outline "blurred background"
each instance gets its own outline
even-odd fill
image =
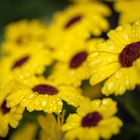
[[[49,20],[53,12],[57,10],[63,9],[68,3],[68,1],[66,0],[0,0],[0,37],[2,34],[3,28],[10,22],[15,21],[21,19],[31,19],[38,18],[42,20]]]

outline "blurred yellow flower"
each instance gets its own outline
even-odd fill
[[[40,74],[43,72],[44,72],[46,66],[52,63],[53,60],[51,52],[40,44],[41,43],[35,43],[32,47],[28,48],[25,48],[17,51],[15,48],[15,52],[11,55],[10,55],[3,57],[1,62],[2,68],[2,82],[5,82],[10,80],[14,77],[15,77],[20,80],[21,79],[31,76],[31,75]]]
[[[38,46],[34,44],[38,44],[39,46],[44,45],[46,48],[45,42],[46,30],[47,30],[45,25],[39,20],[19,20],[21,21],[14,22],[7,25],[4,31],[4,39],[6,39],[2,43],[3,54],[9,55],[14,53],[15,51],[19,50],[23,50],[25,48],[34,47]]]
[[[56,120],[56,119],[53,114],[48,114],[45,116],[39,116],[38,118],[38,122],[41,128],[39,139],[40,140],[62,140],[62,134],[61,127],[59,126],[57,121]]]
[[[64,46],[70,46],[74,39],[75,38],[77,38],[77,41],[85,40],[89,38],[91,34],[97,36],[98,36],[103,32],[109,29],[109,24],[106,18],[105,17],[110,15],[111,13],[110,9],[105,5],[101,3],[95,2],[93,3],[89,2],[87,3],[73,4],[68,7],[63,11],[55,13],[53,20],[48,28],[47,36],[46,41],[50,47],[55,48],[59,48],[63,45]]]
[[[87,63],[87,58],[90,53],[91,48],[90,50],[91,43],[93,46],[97,43],[102,41],[102,39],[92,39],[87,41],[82,41],[78,43],[74,44],[76,40],[73,41],[73,45],[72,46],[73,48],[66,46],[61,47],[63,48],[59,48],[54,50],[54,54],[57,61],[59,61],[54,67],[54,68],[51,75],[47,78],[57,83],[61,84],[72,85],[77,87],[78,85],[79,87],[83,79],[84,80],[89,79],[89,71]]]
[[[116,95],[120,94],[120,95],[124,93],[126,90],[130,90],[135,88],[135,87],[138,83],[139,77],[139,73],[138,66],[140,69],[140,58],[139,60],[140,54],[140,20],[139,20],[132,25],[128,24],[121,26],[117,27],[115,30],[111,30],[108,34],[109,39],[106,41],[102,43],[97,44],[97,45],[92,47],[93,51],[90,55],[88,59],[91,75],[92,75],[90,81],[91,85],[94,85],[102,81],[107,79],[103,88],[102,91],[105,95],[109,95],[113,93],[117,94]]]
[[[106,98],[102,100],[97,100],[91,101],[87,99],[82,100],[81,103],[80,107],[77,109],[77,113],[75,114],[71,114],[68,118],[65,124],[62,126],[62,130],[66,131],[65,138],[69,140],[75,140],[73,139],[84,140],[99,140],[100,138],[109,139],[114,134],[118,134],[119,132],[119,130],[122,125],[122,121],[118,118],[113,115],[117,112],[116,102],[109,98]]]
[[[11,41],[9,42],[14,43],[15,46],[20,46],[21,48],[21,46],[33,41],[44,41],[45,37],[44,39],[46,32],[46,27],[41,21],[36,19],[34,20],[28,20],[24,19],[26,20],[22,20],[15,22],[11,23],[8,25],[7,26],[4,31],[5,41]]]
[[[119,24],[129,23],[133,23],[134,22],[140,18],[140,11],[139,13],[140,5],[140,0],[120,0],[116,2],[114,6],[116,11],[120,13],[119,22]]]
[[[45,79],[41,77],[35,78],[37,77],[33,77],[22,81],[23,87],[22,87],[19,89],[14,91],[9,95],[7,99],[8,101],[8,105],[11,106],[11,107],[16,105],[19,104],[24,107],[27,107],[27,110],[32,111],[36,110],[40,111],[42,110],[49,113],[55,112],[56,113],[60,113],[62,110],[63,103],[62,100],[63,100],[69,104],[75,106],[76,108],[79,104],[79,100],[81,97],[81,91],[79,88],[75,88],[70,86],[64,86],[58,85],[54,82],[48,81]]]
[[[13,133],[12,134],[10,138],[10,140],[26,140],[24,139],[29,140],[35,140],[35,138],[37,130],[37,125],[34,123],[28,123],[24,125],[22,125],[24,126],[18,129]]]
[[[5,99],[0,106],[0,137],[4,137],[8,134],[9,126],[9,125],[14,128],[16,128],[18,126],[19,122],[22,117],[22,116],[24,109],[25,108],[23,108],[18,105],[11,107],[13,108],[7,107],[7,102]]]

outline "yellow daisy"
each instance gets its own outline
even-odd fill
[[[2,74],[3,80],[5,79],[9,80],[9,78],[12,78],[14,74],[15,74],[18,79],[22,79],[29,76],[37,74],[41,74],[45,69],[45,67],[52,63],[52,56],[51,52],[39,43],[35,43],[32,47],[22,49],[17,51],[17,49],[12,55],[4,57],[3,58],[1,62],[3,66],[2,65],[3,72],[3,76]]]
[[[128,23],[132,23],[138,19],[140,18],[140,14],[139,10],[140,6],[140,1],[138,0],[120,0],[116,2],[114,6],[115,6],[115,10],[120,13],[119,22],[121,24]]]
[[[62,48],[55,49],[54,52],[55,57],[56,55],[56,60],[60,62],[55,65],[51,75],[50,74],[49,79],[56,82],[56,83],[69,85],[78,86],[80,85],[82,80],[89,79],[89,74],[87,62],[87,58],[90,53],[90,47],[92,43],[93,47],[97,42],[102,42],[102,39],[92,39],[88,41],[82,41],[78,44],[79,43],[74,44],[73,42],[73,49],[70,48],[72,47],[67,47],[63,46]],[[74,43],[76,40],[75,38],[75,40]]]
[[[77,109],[77,113],[75,114],[71,114],[68,118],[66,122],[62,127],[63,130],[66,131],[65,138],[69,140],[75,140],[73,139],[84,140],[99,140],[100,138],[109,139],[114,134],[118,134],[119,132],[120,127],[122,126],[122,122],[119,118],[114,116],[114,115],[117,111],[116,102],[109,98],[108,98],[101,100],[97,100],[91,101],[87,99],[82,100],[81,103],[80,107]]]
[[[28,47],[33,46],[35,43],[36,42],[44,43],[45,42],[46,30],[46,26],[38,20],[34,20],[28,21],[30,20],[19,20],[21,21],[14,22],[9,24],[5,29],[4,35],[5,39],[5,40],[2,44],[3,51],[4,55],[6,53],[10,54],[14,51],[18,49],[22,49]]]
[[[9,126],[9,125],[14,128],[16,128],[18,126],[19,122],[22,117],[22,116],[24,109],[18,105],[15,106],[11,108],[7,107],[7,102],[5,99],[2,104],[0,106],[0,137],[4,137],[8,134]]]
[[[93,51],[89,57],[88,59],[89,63],[90,71],[92,76],[90,80],[91,85],[94,85],[104,80],[108,79],[105,83],[104,87],[103,87],[102,91],[105,95],[109,95],[113,93],[117,95],[119,94],[123,94],[126,90],[129,90],[134,89],[139,79],[139,75],[138,66],[140,66],[140,59],[139,61],[140,53],[140,20],[139,20],[132,25],[128,24],[121,26],[120,26],[114,30],[111,30],[108,34],[109,39],[106,41],[102,43],[97,44],[95,47],[93,45]]]
[[[15,45],[20,46],[24,45],[25,44],[35,40],[41,41],[45,39],[44,36],[45,38],[46,30],[46,26],[38,20],[28,20],[24,19],[26,20],[22,20],[15,22],[11,23],[8,25],[7,26],[4,31],[5,39],[5,41],[9,41],[14,43]]]
[[[13,93],[9,95],[7,99],[8,101],[8,105],[11,106],[15,106],[15,105],[20,103],[22,105],[20,106],[27,107],[27,108],[29,111],[38,110],[38,111],[42,110],[49,113],[55,112],[56,113],[60,113],[62,109],[63,104],[62,100],[63,100],[69,104],[75,106],[75,107],[79,105],[79,98],[81,98],[81,91],[79,88],[75,88],[70,86],[60,86],[50,81],[45,81],[47,80],[41,77],[35,78],[37,77],[33,77],[22,81],[23,87],[22,86],[19,90],[13,91]]]
[[[87,63],[87,57],[90,52],[91,48],[90,50],[91,45],[95,45],[96,43],[101,42],[104,40],[99,38],[100,39],[95,38],[95,39],[84,40],[78,41],[77,38],[72,38],[73,41],[67,45],[66,46],[62,44],[62,46],[58,48],[53,49],[53,57],[57,62],[54,66],[51,73],[49,77],[47,77],[48,79],[53,81],[59,84],[63,85],[69,85],[76,86],[76,87],[80,85],[82,80],[88,79],[89,77],[89,75]],[[73,48],[70,47],[72,46]]]
[[[56,66],[54,68],[52,73],[48,78],[53,81],[59,84],[64,84],[69,85],[78,86],[80,85],[82,80],[88,79],[89,77],[87,62],[86,59],[87,61],[88,52],[87,50],[84,50],[80,51],[74,54],[68,62],[60,63],[56,64]]]
[[[98,36],[99,35],[104,31],[108,30],[109,26],[108,22],[105,18],[105,17],[110,15],[111,13],[109,8],[103,4],[101,3],[95,2],[93,3],[90,2],[86,3],[74,4],[65,9],[64,11],[58,12],[55,14],[53,20],[50,25],[48,29],[47,35],[47,39],[48,46],[52,47],[53,48],[61,47],[63,45],[68,46],[73,40],[73,38],[77,38],[78,41],[84,40],[90,37],[91,34]]]

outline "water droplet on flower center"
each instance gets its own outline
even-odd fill
[[[83,51],[78,53],[71,59],[70,64],[70,68],[79,68],[77,67],[81,66],[81,64],[85,61],[86,61],[88,54],[86,51]]]
[[[21,67],[26,61],[27,63],[27,61],[29,58],[29,56],[26,56],[16,61],[13,66],[12,69],[14,69],[18,67]]]
[[[82,18],[82,16],[80,15],[76,16],[75,16],[70,19],[65,26],[65,28],[69,28],[70,27],[74,24],[81,20]]]
[[[44,84],[39,84],[41,85],[37,85],[34,87],[32,89],[33,92],[38,92],[39,94],[43,94],[54,95],[58,93],[58,89],[57,89],[54,87],[50,85]]]
[[[97,126],[100,120],[102,120],[102,117],[100,113],[95,111],[95,112],[88,113],[82,120],[81,125],[84,127],[92,127]]]
[[[121,64],[122,67],[131,67],[136,60],[140,57],[140,42],[133,42],[135,43],[128,44],[122,51],[119,56],[119,60]]]
[[[3,114],[5,114],[9,112],[10,110],[11,109],[6,106],[6,99],[2,104],[0,108]]]

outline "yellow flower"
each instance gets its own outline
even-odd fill
[[[16,22],[10,23],[5,29],[4,33],[5,37],[5,41],[9,41],[14,43],[15,45],[20,46],[21,46],[27,43],[31,42],[35,40],[41,41],[45,39],[44,36],[45,38],[46,31],[46,27],[45,25],[40,22],[42,21],[36,20],[31,20],[31,21],[24,19],[26,20],[21,20]]]
[[[95,100],[91,102],[90,100],[86,99],[82,100],[81,103],[80,107],[77,109],[77,113],[75,114],[71,114],[68,118],[66,122],[67,123],[62,126],[62,130],[66,131],[66,133],[65,138],[69,140],[75,140],[73,139],[84,140],[99,140],[99,138],[109,139],[114,134],[118,134],[119,132],[119,130],[122,125],[122,121],[118,118],[113,115],[117,112],[117,109],[116,104],[112,99],[108,98],[105,98],[107,99],[99,100]]]
[[[132,25],[128,24],[121,26],[120,26],[114,30],[111,30],[108,34],[109,39],[106,41],[102,43],[97,44],[95,47],[93,45],[93,51],[89,57],[88,59],[89,63],[90,71],[92,76],[90,80],[91,85],[94,85],[102,81],[107,79],[103,88],[102,91],[105,95],[109,95],[113,93],[117,95],[119,94],[123,94],[126,90],[130,90],[135,88],[136,84],[138,84],[139,76],[139,72],[138,67],[140,67],[140,59],[139,61],[140,53],[140,20],[139,20]]]
[[[10,140],[26,140],[24,139],[29,140],[34,140],[36,135],[37,129],[37,125],[34,123],[29,123],[25,124],[22,128],[20,128],[14,132],[10,138]]]
[[[138,19],[140,18],[140,14],[139,10],[140,6],[140,1],[138,0],[120,0],[116,2],[114,6],[115,6],[115,10],[120,13],[119,22],[121,24],[128,23],[132,23]]]
[[[59,12],[57,12],[54,16],[53,20],[48,29],[47,35],[47,39],[46,40],[49,46],[53,48],[57,48],[62,46],[70,46],[72,41],[75,39],[73,38],[77,38],[78,41],[84,40],[90,37],[91,33],[92,34],[96,36],[100,35],[102,32],[108,30],[109,26],[108,22],[105,18],[105,16],[109,16],[110,14],[111,13],[109,8],[103,4],[101,3],[96,2],[92,3],[89,2],[87,3],[73,4],[63,11]]]
[[[53,114],[48,114],[45,116],[39,116],[38,118],[38,122],[41,128],[40,135],[39,137],[41,138],[38,140],[62,140],[62,134],[60,126],[59,126],[57,121],[56,120],[56,119]]]
[[[92,39],[88,41],[82,41],[79,43],[74,44],[76,41],[76,39],[75,39],[72,46],[73,46],[73,50],[72,48],[67,46],[62,46],[64,47],[60,48],[54,50],[54,54],[56,58],[57,61],[61,61],[55,65],[51,75],[50,74],[49,79],[56,82],[56,83],[70,85],[76,86],[76,87],[80,85],[82,80],[89,79],[89,72],[87,62],[87,58],[90,53],[90,46],[91,44],[94,45],[98,42],[100,42],[103,40],[101,39]]]
[[[44,72],[46,66],[52,63],[52,55],[50,51],[43,46],[42,47],[42,43],[35,43],[32,47],[26,48],[20,50],[19,48],[18,52],[16,49],[15,52],[11,55],[10,55],[3,57],[2,62],[1,60],[2,65],[2,69],[3,71],[2,76],[3,82],[5,79],[5,82],[11,79],[15,76],[19,80],[29,76],[37,74],[42,74],[40,73]]]
[[[11,92],[13,93],[9,95],[7,99],[8,101],[8,105],[11,106],[15,106],[15,105],[20,103],[22,105],[20,106],[27,107],[27,108],[29,111],[38,110],[38,111],[42,110],[49,113],[55,112],[56,113],[60,113],[62,109],[63,104],[62,100],[63,100],[69,104],[73,105],[74,106],[78,106],[79,104],[79,98],[81,98],[81,91],[79,88],[75,88],[70,86],[60,86],[53,82],[47,80],[41,77],[35,78],[37,77],[33,77],[22,81],[23,87],[22,87],[18,90]]]
[[[14,128],[16,128],[18,126],[19,122],[22,117],[22,116],[24,109],[18,105],[14,106],[11,108],[7,107],[7,102],[5,99],[2,104],[0,106],[0,137],[5,137],[7,134],[9,129],[9,125]]]
[[[26,20],[19,20],[21,21],[14,22],[9,24],[5,29],[4,35],[5,39],[6,40],[2,43],[3,53],[6,54],[11,54],[18,49],[22,49],[27,47],[34,46],[35,42],[44,43],[45,43],[46,30],[46,26],[41,23],[41,21],[37,20],[30,20],[32,21]]]

